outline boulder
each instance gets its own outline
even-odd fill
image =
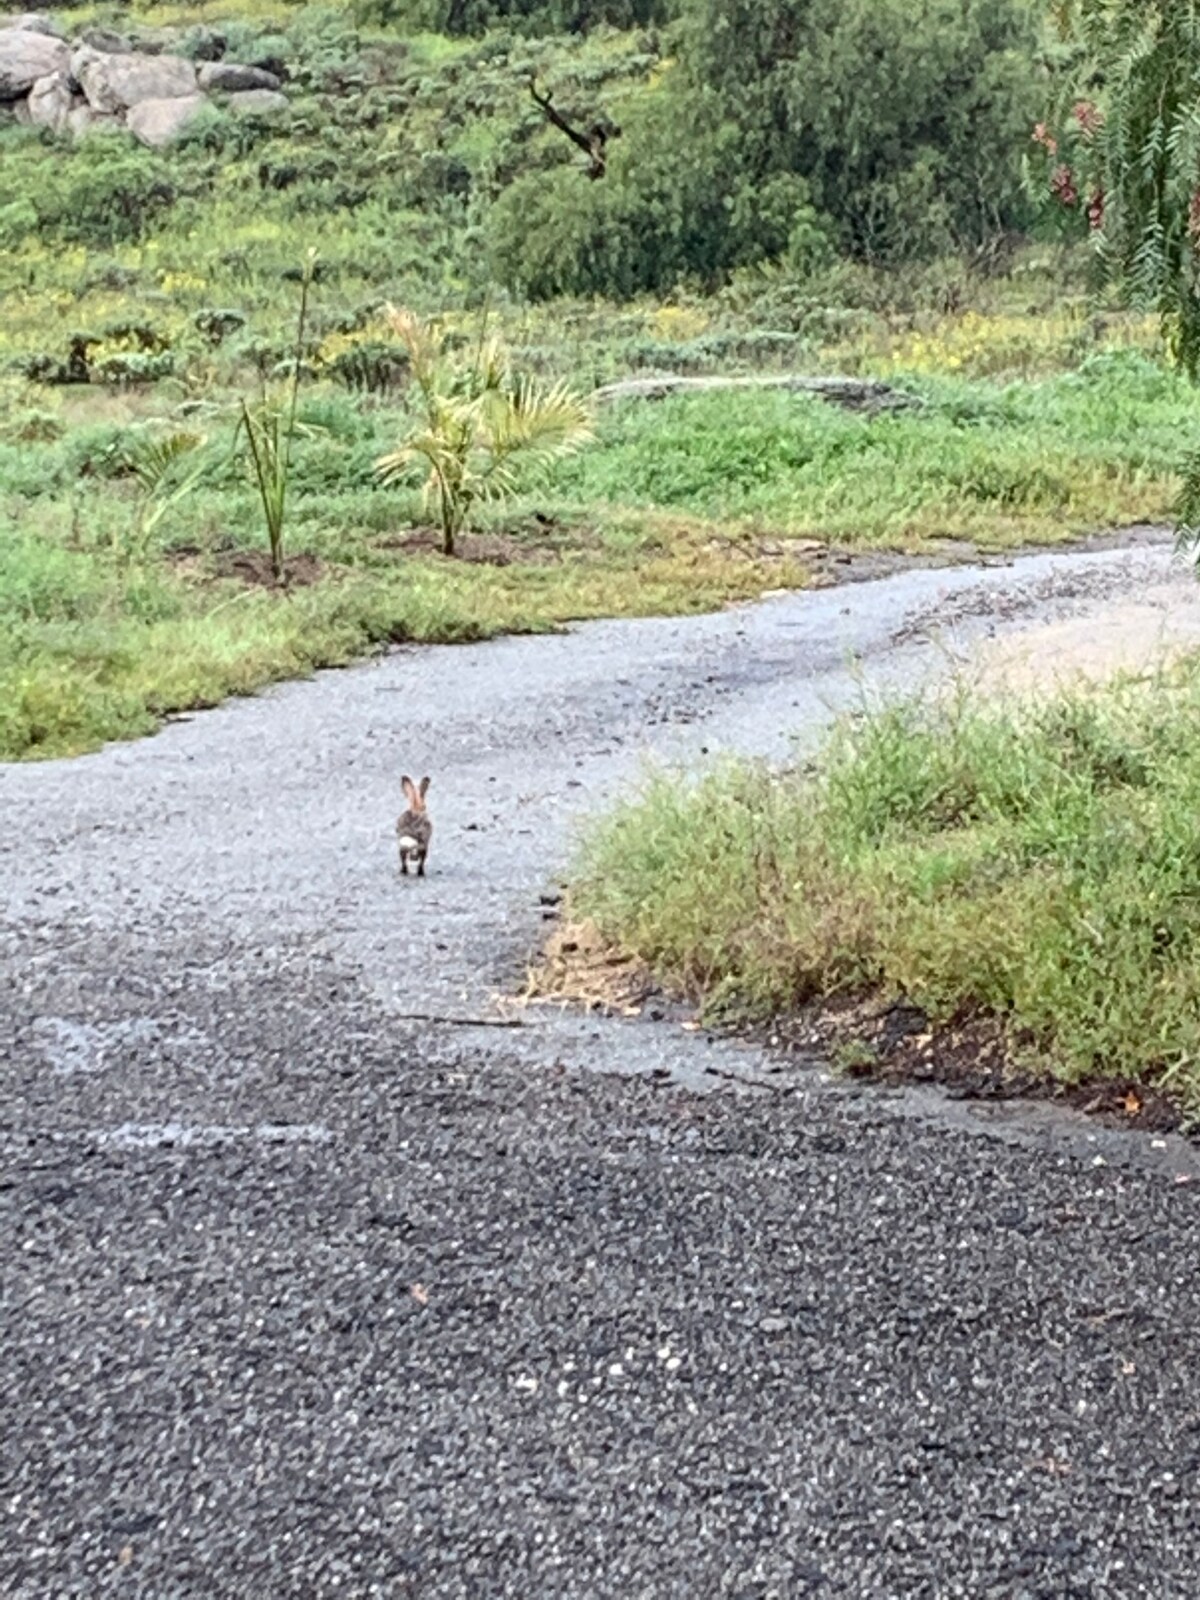
[[[198,112],[210,103],[202,93],[146,99],[130,107],[125,120],[128,128],[140,142],[153,148],[163,147],[179,137]]]
[[[194,96],[197,88],[195,70],[191,62],[176,56],[147,57],[99,52],[84,46],[75,51],[71,61],[71,71],[93,109],[104,112],[119,112],[147,102]]]
[[[30,123],[34,126],[47,128],[60,133],[67,125],[67,119],[75,104],[69,73],[63,70],[36,80],[31,89],[27,102]]]
[[[68,129],[77,139],[90,133],[119,128],[123,125],[115,114],[97,112],[85,102],[74,104],[66,119]]]
[[[257,68],[279,78],[281,82],[286,83],[290,76],[287,65],[281,58],[274,56],[266,56],[257,60],[252,64]]]
[[[198,70],[198,80],[201,88],[208,91],[233,93],[256,90],[278,91],[281,87],[281,79],[274,74],[259,67],[223,61],[205,63]]]
[[[245,116],[273,114],[287,109],[290,103],[286,95],[266,89],[253,89],[231,94],[228,100],[228,108],[234,115]]]
[[[0,20],[0,30],[15,29],[39,34],[60,40],[64,37],[61,31],[51,17],[43,13],[24,13],[14,17]]]
[[[131,53],[134,48],[129,39],[108,29],[100,27],[84,29],[78,40],[79,45],[101,53],[122,55]]]
[[[0,101],[14,101],[23,98],[37,80],[68,68],[70,61],[70,48],[65,42],[40,32],[21,28],[8,27],[0,30]]]

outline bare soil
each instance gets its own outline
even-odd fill
[[[755,1035],[773,1051],[810,1056],[814,1049],[830,1054],[846,1076],[886,1083],[929,1083],[939,1085],[957,1098],[976,1100],[1048,1100],[1097,1117],[1109,1123],[1154,1132],[1173,1132],[1183,1125],[1179,1108],[1167,1093],[1127,1077],[1097,1077],[1075,1084],[1060,1083],[1027,1065],[1037,1041],[1009,1029],[1002,1018],[981,1013],[965,1014],[944,1023],[933,1023],[920,1008],[907,1000],[868,996],[834,998],[772,1023]]]
[[[762,1024],[711,1027],[700,1022],[695,1008],[663,988],[643,964],[605,940],[590,919],[557,922],[546,943],[542,958],[531,970],[524,998],[531,1002],[556,1002],[610,1017],[671,1017],[693,1032],[700,1029],[752,1040],[780,1059],[833,1061],[844,1077],[886,1084],[936,1084],[959,1100],[1048,1101],[1094,1116],[1111,1125],[1151,1132],[1175,1132],[1184,1124],[1179,1108],[1168,1093],[1128,1077],[1100,1077],[1073,1084],[1059,1083],[1028,1065],[1037,1041],[1008,1028],[1003,1019],[982,1013],[966,1014],[938,1024],[912,1002],[870,994],[832,997]]]
[[[500,568],[512,566],[542,566],[560,563],[569,556],[576,557],[599,545],[598,539],[591,530],[565,525],[550,517],[534,517],[518,531],[492,531],[459,535],[453,560],[470,565],[483,565]],[[426,557],[442,555],[442,535],[435,527],[418,527],[391,535],[380,541],[380,546],[401,555]]]
[[[168,559],[183,573],[203,579],[236,580],[248,586],[270,589],[289,589],[311,586],[327,575],[330,566],[312,552],[301,552],[285,558],[282,582],[276,578],[268,551],[233,548],[218,551],[208,557],[197,545],[180,545],[167,552]]]

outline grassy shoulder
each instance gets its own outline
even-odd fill
[[[1200,1107],[1200,853],[1194,821],[1200,801],[1200,663],[1194,659],[1158,677],[1037,704],[980,704],[965,694],[951,703],[906,703],[841,724],[810,771],[786,773],[735,763],[693,780],[660,774],[629,804],[594,828],[578,865],[571,912],[594,923],[602,938],[715,1017],[746,1023],[871,1000],[907,1002],[929,1019],[934,1046],[959,1032],[1000,1043],[997,1068],[1065,1088],[1122,1081],[1168,1098],[1192,1118]],[[870,1066],[871,1050],[847,1065]]]
[[[234,408],[222,397],[171,404],[158,392],[7,387],[0,405],[0,758],[70,754],[152,729],[161,717],[359,655],[389,641],[454,642],[543,629],[586,617],[698,611],[809,580],[813,547],[833,543],[863,550],[923,550],[957,537],[988,547],[1064,539],[1079,531],[1163,518],[1175,492],[1173,468],[1192,404],[1185,384],[1145,353],[1112,349],[1094,354],[1077,370],[1022,383],[912,372],[901,380],[925,401],[920,411],[871,418],[846,414],[810,397],[761,390],[626,403],[601,413],[596,444],[482,526],[466,561],[440,560],[423,544],[416,496],[379,488],[372,465],[401,429],[403,399],[360,398],[325,382],[308,389],[290,493],[288,545],[312,581],[281,594],[247,579],[243,555],[263,547],[259,508],[229,448]],[[139,540],[137,486],[122,469],[125,447],[169,427],[187,427],[210,437],[200,485]]]
[[[281,590],[263,581],[265,558],[252,563],[237,549],[219,554],[193,553],[131,567],[91,551],[65,548],[37,534],[12,535],[0,534],[0,760],[76,755],[107,741],[153,732],[162,719],[324,667],[341,665],[394,643],[466,643],[506,633],[546,632],[571,619],[697,611],[760,593],[769,581],[802,584],[806,573],[784,561],[767,564],[695,548],[684,541],[661,551],[623,550],[608,555],[580,549],[566,559],[535,549],[510,565],[502,542],[479,540],[480,558],[454,561],[376,543],[353,562],[293,558],[290,569],[303,575]]]

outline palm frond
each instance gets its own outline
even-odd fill
[[[147,495],[155,493],[171,475],[180,460],[201,448],[206,441],[203,436],[181,431],[159,438],[140,439],[128,445],[123,453],[123,464]]]
[[[519,456],[531,469],[547,467],[552,461],[581,447],[593,436],[588,406],[562,382],[545,388],[529,377],[513,377],[509,352],[498,338],[481,334],[477,347],[467,355],[448,351],[442,333],[409,312],[391,308],[389,315],[392,330],[408,349],[420,390],[419,419],[394,450],[379,457],[374,468],[381,482],[394,485],[411,480],[414,466],[421,461],[427,470],[424,488],[425,500],[436,507],[442,526],[444,552],[453,554],[454,540],[478,502],[504,499],[519,486],[514,459]]]
[[[519,379],[503,406],[495,407],[489,416],[493,442],[498,452],[506,455],[518,450],[555,454],[565,454],[580,448],[593,437],[591,416],[585,403],[561,382],[544,391],[531,379]]]

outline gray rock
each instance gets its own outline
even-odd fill
[[[19,30],[39,34],[56,39],[63,39],[63,34],[51,17],[43,13],[24,13],[8,19],[0,19],[0,31],[7,29]]]
[[[231,94],[228,101],[229,110],[234,114],[243,116],[271,114],[288,109],[289,103],[286,95],[266,89],[254,89]]]
[[[278,91],[282,87],[281,80],[275,74],[251,65],[222,61],[206,63],[199,68],[198,79],[201,88],[208,91],[235,93],[256,90]]]
[[[30,122],[34,126],[47,128],[60,133],[67,125],[67,119],[75,104],[69,73],[62,70],[37,80],[32,87],[26,103]]]
[[[0,101],[14,101],[23,98],[37,80],[68,68],[70,61],[70,48],[62,41],[38,31],[11,27],[0,30]]]
[[[838,376],[809,376],[797,374],[740,377],[712,376],[689,376],[667,375],[622,380],[605,385],[595,391],[592,398],[599,404],[632,399],[659,400],[675,394],[706,393],[716,391],[771,388],[794,393],[807,393],[847,410],[871,413],[920,407],[920,398],[879,381]]]
[[[100,27],[84,29],[79,38],[80,45],[102,53],[113,54],[130,54],[134,48],[129,39],[110,30]]]
[[[177,138],[200,111],[210,103],[202,93],[145,99],[130,108],[125,119],[128,128],[140,142],[153,148],[165,146]]]
[[[92,133],[121,128],[122,124],[118,116],[112,113],[97,112],[84,101],[74,105],[67,117],[66,121],[68,130],[77,138]]]
[[[93,109],[104,112],[119,112],[146,102],[194,96],[197,88],[195,70],[191,62],[176,56],[147,57],[99,52],[84,46],[74,52],[71,63],[71,71]]]

